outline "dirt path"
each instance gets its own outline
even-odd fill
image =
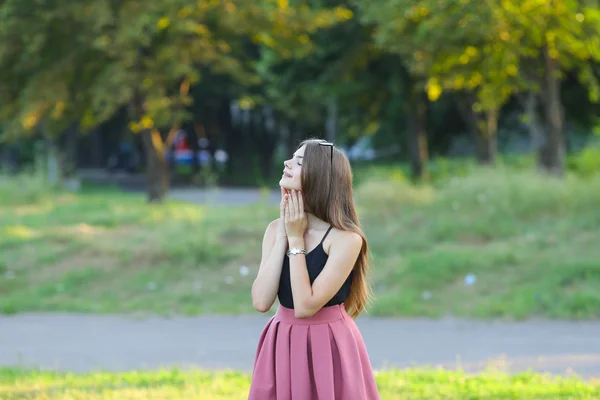
[[[23,314],[0,317],[0,365],[24,365],[82,372],[93,369],[121,371],[137,368],[157,368],[165,366],[197,366],[216,369],[229,368],[251,371],[258,336],[267,320],[268,316],[220,316],[134,319],[120,316],[79,315],[71,314]],[[505,359],[495,364],[512,372],[530,369],[562,374],[570,370],[587,377],[600,377],[600,322],[567,322],[533,321],[514,323],[471,321],[448,319],[434,321],[423,319],[387,319],[360,317],[357,322],[362,332],[375,368],[435,365],[454,368],[461,364],[466,371],[480,371],[489,361]]]

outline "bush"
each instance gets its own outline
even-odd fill
[[[580,152],[570,156],[567,159],[567,165],[568,169],[581,176],[590,176],[600,173],[600,144],[595,146],[586,148]]]

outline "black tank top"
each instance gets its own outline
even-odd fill
[[[323,242],[331,230],[331,225],[319,244],[305,256],[311,286],[323,269],[327,261],[328,257],[323,248]],[[290,271],[290,262],[287,253],[284,258],[280,279],[278,294],[279,301],[282,306],[293,309],[294,305],[291,286]],[[343,303],[348,297],[350,293],[353,273],[352,271],[340,289],[324,307],[336,305]]]

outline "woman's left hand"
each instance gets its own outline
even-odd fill
[[[303,239],[308,223],[307,217],[304,211],[304,207],[302,195],[300,192],[293,190],[289,193],[285,211],[285,226],[288,238],[301,238]]]

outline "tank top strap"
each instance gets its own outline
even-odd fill
[[[323,237],[320,243],[320,244],[324,244],[323,243],[325,239],[328,235],[332,228],[331,224],[330,226]]]

